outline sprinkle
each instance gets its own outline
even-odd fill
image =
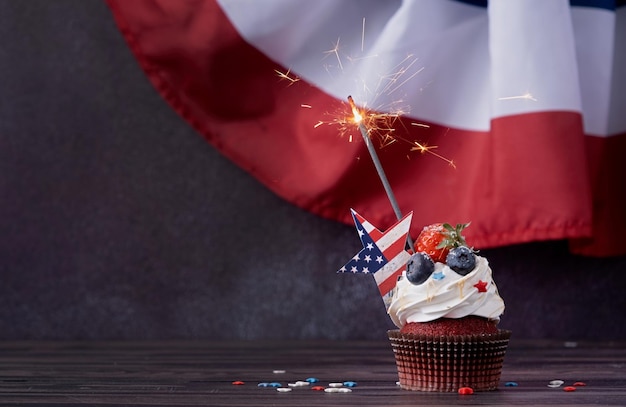
[[[310,383],[306,381],[298,381],[294,383],[288,383],[288,386],[291,387],[302,387],[310,385]]]
[[[232,384],[235,385],[243,385],[246,383],[242,381],[233,381]]]
[[[347,393],[352,392],[352,390],[348,388],[337,388],[330,387],[323,390],[328,393]]]
[[[564,347],[569,348],[576,348],[578,345],[578,343],[574,341],[568,341],[564,342]]]
[[[586,383],[578,381],[578,382],[573,383],[573,386],[586,386]]]
[[[567,392],[572,392],[576,390],[576,387],[572,386],[567,386],[562,389]]]
[[[266,382],[261,382],[257,384],[257,387],[269,387],[270,384]]]
[[[553,380],[549,382],[548,387],[555,388],[557,388],[561,386],[564,382],[563,380]]]
[[[348,387],[353,387],[357,386],[357,383],[353,381],[345,381],[344,383],[343,381],[343,386]]]
[[[273,373],[276,374],[283,374],[287,372],[284,370],[273,370]]]
[[[329,383],[329,387],[334,388],[338,388],[343,386],[343,383],[333,382],[334,383]]]
[[[458,393],[462,395],[470,395],[474,393],[473,389],[470,387],[461,387],[460,389],[459,387]]]
[[[306,379],[305,380],[310,383],[315,383],[319,382],[319,379],[318,379],[314,377],[310,377]]]
[[[510,387],[517,387],[518,385],[518,383],[517,382],[509,381],[511,382],[507,382],[506,381],[505,386]]]
[[[442,272],[441,271],[433,273],[432,278],[435,280],[441,280],[445,278],[445,274]]]
[[[310,382],[306,381],[296,381],[295,385],[296,384],[298,386],[309,386],[310,384]]]
[[[289,392],[293,390],[291,388],[287,388],[279,387],[281,388],[277,388],[275,389],[279,392]]]
[[[281,383],[276,382],[272,382],[267,386],[272,387],[276,387],[274,388],[282,387]]]
[[[481,280],[479,280],[479,282],[473,285],[478,291],[478,292],[482,293],[487,292],[487,287],[488,283]]]
[[[310,390],[319,391],[323,391],[326,389],[322,386],[314,386],[310,388],[312,389]]]

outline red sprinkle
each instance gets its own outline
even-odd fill
[[[314,386],[310,388],[312,389],[311,390],[319,391],[323,391],[326,389],[322,386]]]
[[[246,383],[242,381],[233,381],[232,384],[235,385],[243,385]]]
[[[470,395],[474,393],[473,389],[470,387],[461,387],[460,389],[459,387],[458,393],[462,395]]]
[[[580,382],[577,382],[573,383],[573,386],[586,386],[586,383],[582,382],[578,381]]]
[[[562,389],[567,392],[572,392],[576,390],[576,387],[572,386],[567,386]]]

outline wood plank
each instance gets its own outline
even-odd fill
[[[467,404],[476,405],[626,405],[626,344],[608,343],[579,343],[575,345],[558,342],[526,342],[512,340],[506,357],[501,386],[497,391],[464,396],[453,394],[411,392],[400,389],[396,384],[398,378],[390,345],[385,342],[348,342],[344,341],[300,342],[0,342],[0,405],[76,406],[115,405],[195,406],[200,405],[231,406],[292,405],[325,406],[395,406]],[[287,393],[279,393],[274,388],[258,388],[258,382],[281,382],[283,386],[310,377],[317,377],[322,385],[350,380],[359,383],[350,394],[330,394],[301,387]],[[571,393],[547,387],[549,380],[562,379],[567,386],[581,380],[587,384]],[[504,386],[509,381],[517,382],[517,387]],[[245,381],[245,385],[232,385],[235,380]],[[286,373],[273,373],[283,369]]]

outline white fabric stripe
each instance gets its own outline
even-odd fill
[[[584,112],[586,132],[599,135],[611,135],[626,131],[626,116],[621,112],[626,104],[626,24],[615,24],[615,19],[626,19],[626,6],[615,12],[589,7],[570,7],[568,0],[491,0],[487,9],[447,0],[400,0],[396,1],[330,0],[218,0],[223,9],[243,37],[273,60],[341,101],[352,94],[358,104],[385,111],[401,108],[411,117],[460,129],[487,131],[493,118],[524,113],[557,110]],[[397,90],[389,75],[406,70],[394,83],[403,85]],[[535,100],[519,98],[528,92]],[[365,37],[361,36],[365,17]],[[615,64],[611,73],[611,60]],[[331,51],[337,45],[336,53]]]
[[[626,30],[626,7],[620,7],[616,13],[616,28],[614,34],[614,41],[612,79],[610,86],[611,90],[610,107],[609,120],[606,134],[611,135],[626,132]]]
[[[489,36],[491,61],[493,117],[501,117],[530,112],[538,112],[550,110],[582,111],[573,34],[568,0],[490,0],[489,5]],[[518,98],[529,93],[533,99]]]
[[[609,123],[609,109],[611,86],[611,70],[613,62],[613,53],[615,21],[615,13],[604,9],[572,8],[571,13],[576,45],[577,59],[579,68],[580,80],[579,85],[581,90],[585,132],[593,134],[604,135],[610,134]]]

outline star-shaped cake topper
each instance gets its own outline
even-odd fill
[[[355,211],[351,210],[358,233],[364,248],[337,272],[343,273],[347,272],[373,274],[381,295],[384,297],[395,287],[398,277],[403,271],[410,256],[405,247],[412,217],[412,212],[406,215],[383,233]]]

